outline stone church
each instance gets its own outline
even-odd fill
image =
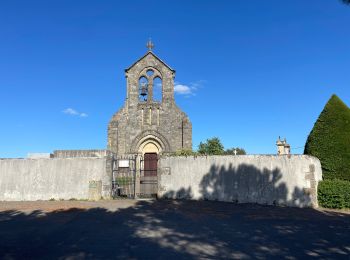
[[[149,42],[146,54],[125,70],[127,91],[125,104],[111,119],[108,126],[108,142],[106,150],[55,150],[53,154],[38,154],[26,159],[0,159],[0,201],[23,200],[60,200],[83,199],[96,200],[120,197],[139,198],[147,197],[203,199],[247,203],[276,204],[302,207],[307,206],[317,206],[317,186],[322,177],[321,161],[310,156],[298,155],[290,155],[290,146],[287,141],[278,139],[277,144],[280,156],[263,155],[239,156],[214,156],[209,159],[205,156],[187,157],[158,156],[192,148],[192,126],[186,114],[176,105],[174,97],[174,83],[175,71],[153,53],[153,44]],[[213,180],[220,180],[217,186]]]
[[[107,149],[118,155],[138,154],[144,156],[148,154],[158,155],[172,153],[184,149],[192,149],[192,125],[187,115],[176,105],[174,97],[174,86],[175,70],[168,65],[153,53],[153,44],[150,40],[147,44],[148,50],[146,54],[125,70],[126,84],[126,98],[124,106],[112,116],[108,126],[108,142]]]

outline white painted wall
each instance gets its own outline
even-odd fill
[[[244,203],[275,204],[302,207],[317,206],[317,184],[322,178],[322,172],[320,163],[318,159],[314,157],[301,155],[282,156],[264,155],[245,155],[241,156],[215,156],[183,157],[164,157],[159,160],[159,189],[158,196],[165,198],[174,198],[203,199]]]
[[[102,181],[102,186],[106,187],[104,192],[102,192],[104,196],[108,196],[110,188],[111,181],[109,176],[106,172],[106,158],[54,158],[52,159],[0,159],[0,200],[8,201],[37,200],[64,199],[88,199],[89,191],[89,181]]]

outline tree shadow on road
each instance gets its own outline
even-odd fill
[[[161,200],[157,201],[140,201],[129,207],[113,211],[103,208],[59,210],[46,213],[40,210],[29,213],[14,210],[0,211],[0,259],[54,259],[58,258],[85,259],[108,259],[119,258],[146,259],[153,258],[157,259],[228,258],[268,258],[275,257],[304,258],[308,257],[347,258],[350,251],[350,219],[348,214],[329,212],[321,212],[317,210],[230,203],[206,201],[172,200]]]
[[[0,259],[57,259],[111,259],[115,258],[148,259],[153,258],[157,259],[228,258],[244,259],[253,258],[309,258],[313,257],[347,259],[350,252],[350,215],[339,213],[318,211],[310,208],[301,209],[253,204],[242,204],[232,203],[251,201],[264,204],[271,200],[271,195],[275,200],[275,204],[284,205],[309,203],[309,197],[302,190],[294,189],[291,198],[288,195],[288,186],[281,181],[282,174],[278,168],[271,170],[265,169],[261,171],[252,165],[242,164],[235,169],[231,164],[227,168],[213,165],[199,183],[200,201],[183,200],[170,200],[138,201],[125,208],[118,207],[126,201],[100,202],[100,207],[85,209],[74,208],[49,212],[37,210],[28,214],[18,210],[0,211]],[[171,198],[193,198],[194,194],[192,187],[184,187],[174,191],[168,191],[167,195]],[[110,203],[117,205],[117,210],[109,208]],[[210,200],[221,200],[227,199],[230,203]]]

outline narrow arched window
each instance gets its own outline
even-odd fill
[[[155,77],[153,80],[153,100],[157,102],[162,102],[162,81],[160,77]]]
[[[148,97],[149,86],[148,85],[148,79],[146,77],[142,76],[141,78],[140,76],[139,83],[139,101],[147,101]]]

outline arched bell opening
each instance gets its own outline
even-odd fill
[[[139,78],[139,101],[143,102],[148,100],[149,92],[149,86],[148,79],[144,76],[143,76]]]
[[[153,67],[146,67],[140,72],[139,77],[139,101],[142,102],[146,101],[151,102],[162,102],[163,89],[162,78],[160,71]]]
[[[163,92],[162,79],[158,76],[153,79],[153,100],[156,102],[162,102],[162,94]]]

